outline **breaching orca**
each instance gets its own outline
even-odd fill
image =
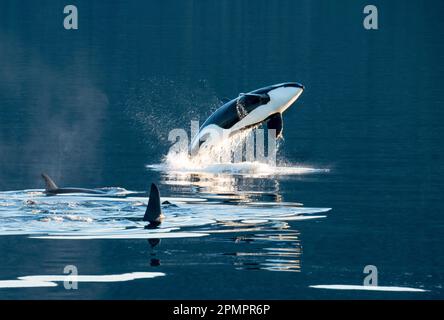
[[[276,129],[276,137],[281,137],[283,128],[282,113],[292,105],[303,92],[304,86],[295,82],[288,82],[270,86],[252,91],[248,93],[242,93],[236,98],[227,102],[215,111],[203,124],[200,128],[198,133],[193,139],[190,146],[190,151],[192,155],[197,153],[200,148],[207,145],[213,145],[225,137],[229,137],[237,133],[260,124],[266,122],[269,129]]]
[[[148,204],[143,220],[149,222],[149,223],[145,228],[151,229],[159,226],[164,218],[161,208],[160,195],[158,188],[153,182],[151,186]]]
[[[48,195],[66,194],[75,193],[99,194],[106,194],[106,192],[102,190],[93,189],[77,188],[59,188],[54,182],[47,174],[43,173],[41,175],[45,182],[45,189],[44,193]]]

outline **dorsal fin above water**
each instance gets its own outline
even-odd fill
[[[150,222],[150,225],[158,225],[161,223],[162,217],[161,205],[160,198],[160,194],[157,186],[153,183],[152,182],[151,186],[148,204],[143,220],[143,221],[147,221]]]
[[[58,189],[58,187],[54,182],[47,174],[43,173],[41,175],[45,182],[45,190],[48,191],[52,191]]]

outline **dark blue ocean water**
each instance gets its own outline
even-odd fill
[[[0,299],[48,298],[107,299],[245,299],[252,298],[275,299],[361,298],[378,299],[443,299],[443,238],[444,114],[442,88],[444,77],[442,4],[437,1],[375,1],[379,11],[379,30],[365,30],[362,23],[365,1],[190,1],[75,1],[79,11],[79,30],[63,29],[63,1],[31,1],[3,0],[0,4],[0,190],[16,192],[1,192],[0,281],[31,275],[61,275],[66,265],[76,265],[80,275],[104,275],[134,272],[161,272],[161,277],[120,282],[80,283],[78,290],[65,290],[60,281],[58,287],[20,288],[0,288]],[[284,81],[299,81],[307,87],[299,100],[284,115],[284,138],[279,147],[279,159],[293,167],[328,169],[314,174],[276,174],[264,176],[220,175],[177,175],[150,169],[145,166],[160,163],[169,150],[168,132],[175,128],[189,129],[191,119],[203,121],[220,105],[223,98]],[[130,222],[143,214],[142,201],[151,182],[158,182],[162,196],[188,198],[179,209],[166,209],[165,227],[178,228],[180,232],[211,232],[207,236],[164,238],[153,250],[146,239],[34,239],[29,234],[88,228],[89,234],[117,226],[134,227]],[[108,203],[73,197],[56,202],[23,190],[44,188],[39,173],[48,172],[60,185],[86,187],[117,187],[138,192],[127,207],[121,197]],[[377,266],[379,285],[419,288],[428,292],[378,292],[314,289],[310,285],[362,285],[365,265]],[[332,208],[323,218],[306,220],[276,219],[287,212],[282,204],[298,202],[309,208]],[[220,203],[213,207],[195,203],[196,198]],[[37,209],[25,201],[35,199]],[[78,216],[94,220],[76,221]],[[219,232],[228,228],[237,229],[231,232]],[[266,202],[256,209],[255,202]]]

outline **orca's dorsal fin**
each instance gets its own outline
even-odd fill
[[[58,187],[54,182],[47,174],[43,173],[41,175],[45,182],[45,190],[48,191],[52,191],[58,189]]]
[[[150,225],[160,224],[163,216],[162,213],[161,209],[160,194],[157,186],[153,183],[152,182],[151,186],[148,204],[145,214],[142,221],[146,221],[150,222]]]

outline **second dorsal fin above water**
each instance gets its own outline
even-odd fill
[[[149,199],[148,204],[143,220],[148,222],[151,224],[148,226],[158,226],[161,222],[163,217],[161,207],[160,194],[157,186],[153,183],[151,185]]]
[[[50,191],[57,190],[58,188],[58,187],[55,183],[47,174],[43,173],[41,175],[45,182],[45,189],[46,191]]]

